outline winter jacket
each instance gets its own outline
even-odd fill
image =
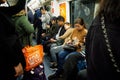
[[[88,76],[88,80],[119,80],[120,78],[120,73],[117,73],[115,68],[113,67],[113,63],[111,61],[108,50],[107,49],[104,36],[103,37],[103,32],[101,26],[102,26],[101,23],[101,17],[99,14],[94,20],[91,25],[89,30],[88,31],[87,37],[86,40],[86,52],[87,66]],[[108,37],[112,50],[113,53],[115,57],[116,63],[117,61],[119,68],[120,66],[120,47],[119,49],[120,45],[120,19],[115,21],[116,22],[110,22],[108,17],[105,17],[105,24],[107,31]]]
[[[14,80],[14,79],[10,77],[14,77],[15,73],[14,67],[18,65],[19,62],[20,64],[20,62],[24,64],[25,66],[24,58],[21,51],[21,48],[20,44],[17,40],[17,35],[15,31],[15,27],[11,20],[11,16],[17,13],[24,8],[25,2],[25,0],[19,0],[17,4],[17,5],[10,7],[0,7],[0,37],[1,35],[0,44],[0,52],[1,50],[0,61],[1,65],[0,66],[0,79],[3,80]]]

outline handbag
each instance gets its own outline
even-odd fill
[[[72,51],[76,51],[77,48],[72,44],[65,44],[63,47],[64,50]]]
[[[23,54],[25,58],[26,64],[25,70],[28,71],[34,68],[39,65],[43,62],[43,57],[44,55],[43,50],[43,46],[41,45],[37,45],[33,46],[25,46],[22,50]]]
[[[105,21],[103,13],[101,16],[101,23],[102,27],[101,25],[103,32],[104,36],[107,48],[107,49],[109,53],[108,53],[112,63],[113,63],[113,65],[118,73],[119,71],[120,73],[120,68],[119,68],[115,59],[115,55],[114,57],[111,47],[110,42],[108,38],[107,30],[105,26]]]

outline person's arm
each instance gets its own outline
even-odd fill
[[[10,16],[15,14],[19,12],[21,10],[25,8],[25,4],[26,0],[19,0],[17,4],[15,6],[7,7],[0,7],[0,11],[7,15],[11,15]]]
[[[14,67],[16,74],[14,76],[16,77],[22,75],[24,72],[23,68],[21,63],[20,63],[16,66],[14,66]]]
[[[86,36],[88,31],[86,30],[88,29],[85,29],[84,34],[83,41],[78,43],[78,44],[75,45],[78,47],[80,47],[84,45]]]
[[[73,29],[68,29],[63,35],[58,38],[60,39],[64,39],[68,37],[69,35],[70,37],[71,32],[72,34]]]
[[[30,34],[34,32],[34,27],[33,26],[28,20],[26,16],[22,16],[21,20],[20,18],[19,21],[19,25],[21,25],[21,28],[28,34]]]

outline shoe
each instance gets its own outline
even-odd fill
[[[51,74],[53,75],[48,76],[48,80],[58,80],[58,78],[59,76],[55,74]]]
[[[57,68],[57,64],[52,64],[50,67],[51,70],[55,70],[56,72]]]
[[[48,75],[48,80],[59,80],[60,77],[61,79],[62,75],[58,75],[55,73],[51,75],[49,77]]]
[[[57,63],[52,63],[50,67],[50,68],[55,69],[53,68],[57,68]]]

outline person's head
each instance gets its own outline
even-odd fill
[[[42,14],[45,14],[46,12],[46,8],[47,7],[44,6],[40,7],[40,10]]]
[[[64,17],[62,16],[58,16],[57,18],[57,22],[59,26],[63,26],[65,21]]]
[[[103,13],[104,15],[112,21],[114,21],[116,19],[120,18],[120,0],[100,0],[100,9],[99,14]]]
[[[57,17],[53,16],[50,21],[51,21],[52,24],[56,24],[57,22]]]
[[[71,23],[67,22],[64,24],[65,30],[69,29],[71,25],[69,24]]]
[[[74,23],[74,27],[78,30],[82,30],[86,28],[85,25],[84,20],[81,18],[77,18]]]
[[[0,0],[0,4],[5,3],[7,1],[5,0]]]

